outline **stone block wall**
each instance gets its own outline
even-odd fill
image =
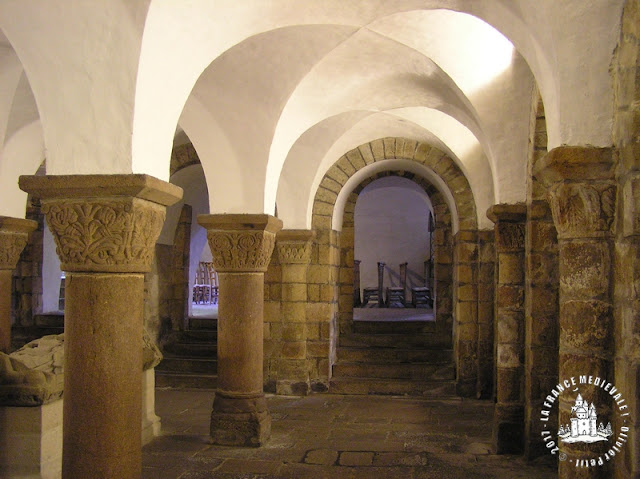
[[[494,230],[495,268],[495,306],[494,335],[496,374],[496,405],[494,413],[493,434],[493,448],[498,453],[522,453],[524,446],[524,351],[525,317],[524,311],[525,245],[526,206],[522,204],[500,204],[492,206],[486,214],[495,224]]]
[[[43,290],[42,267],[44,232],[45,225],[44,216],[40,210],[40,201],[34,197],[28,196],[25,218],[36,221],[38,225],[35,231],[29,234],[29,240],[21,254],[20,259],[13,274],[13,283],[12,294],[13,312],[12,323],[17,326],[34,326],[34,314],[42,312],[42,298]]]
[[[454,236],[453,247],[453,291],[454,313],[454,351],[456,363],[456,393],[463,397],[476,397],[478,366],[478,267],[478,231],[461,230]]]
[[[150,272],[144,274],[145,298],[145,307],[144,311],[145,327],[155,342],[161,344],[168,340],[171,332],[185,329],[187,318],[187,302],[191,300],[188,277],[191,222],[191,209],[190,205],[184,205],[175,232],[173,245],[156,244],[154,260]]]
[[[484,230],[478,232],[478,331],[477,346],[478,350],[477,397],[487,399],[494,396],[494,295],[495,288],[494,284],[495,262],[494,232]]]
[[[547,138],[544,108],[539,92],[535,90],[534,94],[531,120],[530,153],[528,166],[527,203],[527,219],[525,237],[526,276],[525,285],[525,399],[525,455],[529,460],[549,453],[541,436],[542,424],[539,419],[544,399],[558,382],[558,343],[559,327],[558,323],[559,307],[558,289],[559,273],[557,233],[553,221],[552,213],[546,198],[546,189],[533,174],[534,165],[547,154]],[[557,415],[553,415],[549,421],[549,428],[557,430]]]
[[[332,230],[315,229],[316,238],[313,242],[308,277],[309,293],[306,312],[307,318],[307,355],[311,387],[313,391],[319,392],[326,391],[331,377],[331,367],[335,363],[338,334],[338,322],[340,291],[339,281],[340,269],[340,232]]]
[[[434,269],[435,319],[438,324],[447,325],[450,332],[452,329],[453,313],[453,238],[451,224],[451,214],[441,195],[431,195],[432,204],[434,209],[435,230],[432,238],[434,249]]]
[[[347,334],[352,331],[353,313],[354,281],[354,264],[355,220],[354,216],[358,193],[351,193],[346,203],[343,219],[343,227],[340,237],[340,268],[338,278],[339,282],[338,285],[339,291],[338,306],[339,310],[338,317],[338,328],[339,334]],[[372,179],[369,179],[356,190],[361,191],[365,185],[370,183]]]
[[[277,382],[300,373],[303,344],[306,340],[306,364],[311,390],[326,390],[335,358],[339,333],[350,333],[353,317],[354,212],[358,193],[369,183],[382,176],[395,175],[410,179],[423,187],[431,199],[436,220],[434,236],[436,316],[439,333],[452,339],[453,321],[456,316],[460,341],[456,350],[459,389],[463,395],[475,397],[479,372],[477,348],[481,333],[485,339],[484,351],[489,351],[486,322],[480,334],[478,326],[478,309],[479,301],[477,279],[479,273],[477,220],[474,201],[468,182],[454,161],[433,146],[401,138],[382,138],[360,146],[346,153],[327,171],[318,188],[312,211],[312,227],[315,237],[311,249],[311,258],[306,272],[307,278],[306,303],[304,313],[300,310],[302,301],[295,300],[304,296],[298,285],[286,278],[280,261],[274,256],[265,277],[265,319],[264,324],[265,350],[264,373],[266,391],[278,391]],[[376,162],[382,162],[390,159],[402,159],[422,164],[442,177],[454,197],[461,231],[456,235],[458,241],[456,253],[452,231],[452,216],[442,195],[428,180],[408,171],[383,171],[363,180],[352,192],[345,203],[342,230],[338,232],[332,229],[332,220],[338,196],[348,179],[356,172]],[[485,314],[490,300],[490,292],[484,292]],[[295,358],[284,357],[295,353]],[[461,262],[455,263],[456,254]]]
[[[264,378],[266,391],[287,394],[304,394],[302,383],[307,383],[309,390],[319,392],[327,390],[331,372],[331,366],[335,360],[339,293],[340,254],[339,245],[340,233],[327,229],[314,229],[315,237],[310,243],[310,257],[307,265],[285,264],[278,254],[277,244],[265,276],[264,333]]]
[[[188,313],[188,306],[192,299],[192,292],[189,287],[189,272],[192,219],[192,207],[186,203],[182,208],[178,224],[176,228],[171,256],[172,265],[169,273],[171,276],[168,282],[168,291],[167,289],[168,300],[165,306],[161,309],[163,317],[169,317],[172,330],[179,330],[186,327],[186,320]],[[166,329],[163,324],[163,331]]]
[[[277,248],[274,248],[270,262],[264,277],[264,330],[263,334],[264,342],[264,364],[263,375],[265,392],[276,393],[276,383],[279,372],[279,365],[278,360],[281,354],[283,336],[281,310],[281,295],[282,277]]]
[[[618,216],[623,219],[617,223],[615,234],[614,322],[615,358],[615,383],[624,393],[629,405],[631,428],[628,434],[628,444],[620,458],[621,466],[615,470],[615,477],[620,479],[624,477],[640,478],[640,288],[638,284],[640,273],[640,131],[640,49],[640,1],[631,0],[626,3],[622,18],[622,33],[617,49],[616,60],[612,68],[616,108],[614,116],[614,141],[619,157],[616,179],[618,186]]]

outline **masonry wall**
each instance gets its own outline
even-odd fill
[[[478,231],[478,296],[477,363],[477,384],[476,391],[479,398],[486,399],[494,397],[494,364],[495,360],[494,349],[494,301],[495,287],[494,283],[495,261],[494,232],[490,230]]]
[[[546,124],[543,104],[537,89],[533,94],[531,124],[530,150],[528,167],[527,200],[527,218],[525,238],[525,259],[526,263],[525,290],[525,455],[529,460],[549,453],[541,436],[542,424],[539,419],[543,401],[546,396],[558,382],[558,360],[559,310],[558,295],[559,267],[557,234],[550,207],[546,198],[547,191],[533,174],[533,167],[547,154],[547,141]],[[550,428],[557,428],[557,414],[550,418]]]
[[[640,276],[640,128],[640,46],[640,1],[630,0],[626,4],[622,19],[622,35],[617,50],[616,61],[612,69],[616,104],[614,120],[614,140],[619,156],[616,178],[618,186],[617,207],[617,216],[622,219],[615,227],[614,327],[615,349],[615,384],[624,394],[629,406],[631,428],[626,449],[619,461],[622,465],[615,470],[615,478],[640,478],[640,287],[638,283]]]
[[[38,225],[35,231],[29,234],[29,239],[21,255],[13,276],[12,301],[13,305],[12,312],[12,323],[17,326],[34,326],[34,314],[42,312],[42,294],[43,290],[42,275],[43,242],[45,225],[44,215],[40,212],[40,200],[28,196],[25,218],[36,221]]]
[[[460,230],[455,235],[453,241],[453,274],[454,348],[456,363],[456,393],[463,397],[476,397],[478,376],[478,232],[473,230]]]

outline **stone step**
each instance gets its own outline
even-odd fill
[[[166,344],[163,348],[165,354],[172,356],[194,357],[217,358],[217,346],[215,342],[206,342],[202,341],[194,342],[181,342],[174,342]]]
[[[171,372],[176,372],[194,374],[217,374],[217,360],[213,358],[192,357],[188,357],[165,355],[163,359],[156,368],[156,371]]]
[[[433,364],[441,364],[453,361],[453,350],[449,349],[410,349],[388,348],[369,348],[347,347],[339,347],[337,351],[337,357],[339,362],[367,362],[400,363],[414,363],[427,362]]]
[[[430,380],[434,380],[438,381],[455,379],[455,369],[453,364],[438,364],[416,363],[395,364],[375,363],[345,362],[340,361],[333,366],[333,376],[337,378],[368,378],[391,379]]]
[[[190,329],[172,333],[170,339],[169,337],[169,342],[206,342],[210,343],[215,344],[217,340],[217,330],[194,330]]]
[[[217,331],[218,319],[214,318],[190,317],[189,320],[189,328],[192,330],[196,330]]]
[[[352,330],[354,333],[377,334],[413,334],[436,333],[436,321],[354,321],[352,324]]]
[[[155,374],[155,386],[159,388],[170,388],[209,389],[215,389],[217,386],[217,375],[213,374],[193,374],[169,372],[165,371],[160,371],[156,369]]]
[[[452,339],[450,334],[436,333],[438,334],[415,334],[411,335],[403,334],[376,334],[353,333],[339,336],[339,348],[364,348],[368,347],[379,348],[413,349],[417,348],[436,349],[434,348],[450,349],[452,346]]]
[[[391,379],[357,378],[334,377],[330,380],[329,393],[335,394],[360,395],[404,395],[418,397],[438,398],[455,397],[455,381],[426,381]]]
[[[64,314],[48,313],[34,315],[34,321],[35,325],[39,327],[50,328],[64,328]]]

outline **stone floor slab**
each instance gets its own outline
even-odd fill
[[[520,456],[498,456],[487,453],[486,444],[490,444],[493,405],[487,401],[453,399],[435,400],[395,397],[360,397],[318,394],[302,398],[296,397],[271,396],[267,398],[273,421],[271,438],[264,447],[256,448],[223,447],[211,445],[207,432],[214,391],[198,390],[173,390],[157,389],[156,394],[157,414],[162,417],[163,435],[143,448],[143,479],[375,479],[379,478],[390,479],[551,479],[557,477],[555,466],[549,461],[538,461],[534,464],[528,463]]]

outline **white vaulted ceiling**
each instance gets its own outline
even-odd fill
[[[211,213],[274,213],[275,203],[287,228],[309,228],[313,196],[326,170],[346,152],[362,144],[387,136],[408,138],[434,145],[449,155],[467,177],[476,202],[479,226],[490,227],[484,211],[493,204],[524,201],[533,91],[536,84],[544,100],[550,148],[563,144],[607,146],[611,143],[613,93],[609,68],[619,34],[622,0],[486,0],[306,0],[218,0],[166,0],[114,1],[104,8],[73,0],[44,5],[34,0],[8,1],[0,5],[0,55],[0,129],[5,145],[0,158],[1,181],[8,183],[2,197],[21,195],[12,185],[15,175],[28,172],[46,154],[51,173],[140,172],[167,179],[174,134],[184,143],[186,135],[198,152],[208,188]],[[6,166],[22,153],[33,159],[21,165]]]

